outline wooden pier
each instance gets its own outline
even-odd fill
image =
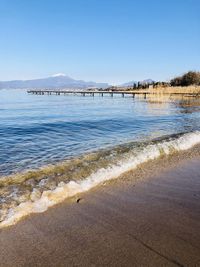
[[[88,90],[84,90],[86,91],[80,90],[55,90],[45,89],[43,90],[32,89],[26,91],[30,94],[41,95],[76,95],[87,96],[85,95],[92,96],[99,95],[103,97],[105,95],[109,95],[112,97],[115,95],[120,95],[123,97],[126,95],[132,96],[134,99],[135,95],[138,95],[143,96],[146,100],[147,95],[160,95],[153,92],[137,91],[112,91],[94,90],[96,91]],[[189,97],[200,97],[200,94],[192,93],[183,93],[176,92],[172,93],[162,93],[162,95]]]
[[[87,90],[83,91],[79,91],[73,90],[75,91],[69,90],[36,90],[32,89],[26,91],[30,94],[41,95],[78,95],[87,96],[85,95],[92,96],[99,95],[103,97],[105,95],[109,95],[112,97],[115,95],[120,95],[123,97],[126,95],[130,95],[133,97],[135,97],[136,93],[138,95],[143,95],[145,98],[148,93],[150,92],[144,92],[120,91],[89,91]]]

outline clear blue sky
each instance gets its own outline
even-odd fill
[[[200,70],[200,0],[194,0],[0,0],[0,80],[21,79],[44,77],[61,72],[78,79],[110,82],[117,83],[148,78],[159,80],[166,80],[177,74],[190,70]]]

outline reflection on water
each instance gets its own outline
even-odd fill
[[[189,113],[200,112],[200,98],[183,96],[171,96],[166,95],[162,96],[158,95],[149,95],[147,99],[147,103],[149,108],[150,113],[152,113],[160,115],[162,111],[163,112],[166,113],[168,109],[171,109],[171,106],[174,105],[177,107],[178,112],[183,113]]]
[[[97,96],[93,97],[88,96],[84,97],[78,96],[42,96],[29,95],[23,90],[0,90],[0,175],[5,175],[33,168],[37,168],[44,165],[61,161],[65,159],[100,149],[134,141],[144,141],[161,136],[197,130],[199,129],[200,116],[199,99],[175,98],[162,96],[158,98],[149,96],[146,100],[138,98],[115,96],[112,98],[108,96],[101,97]]]

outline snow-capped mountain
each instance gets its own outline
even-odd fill
[[[70,89],[84,89],[90,87],[106,88],[110,85],[106,83],[98,83],[91,81],[87,82],[87,81],[80,80],[76,80],[62,73],[58,73],[50,77],[38,79],[28,80],[20,80],[4,81],[0,81],[0,89],[25,89],[25,88],[29,89],[33,88],[38,89],[42,89],[46,88],[53,89],[65,89],[63,88]]]

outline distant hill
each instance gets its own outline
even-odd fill
[[[121,84],[120,86],[125,86],[123,87],[132,86],[135,84],[139,84],[138,83],[137,81],[129,81],[129,82]]]
[[[88,82],[81,80],[76,80],[64,74],[57,74],[50,77],[38,79],[28,80],[22,80],[4,81],[0,81],[0,89],[29,89],[33,88],[38,89],[42,89],[46,88],[53,89],[65,89],[63,88],[70,89],[77,89],[96,88],[105,88],[109,87],[109,84],[105,83],[98,83],[90,81]]]
[[[135,80],[125,83],[121,84],[120,86],[128,87],[129,86],[133,86],[134,84],[138,84],[138,82],[141,84],[152,84],[154,81],[151,79],[146,79],[142,81],[133,81]]]
[[[142,81],[140,81],[140,83],[145,84],[151,84],[155,82],[154,80],[150,79],[146,79]]]

